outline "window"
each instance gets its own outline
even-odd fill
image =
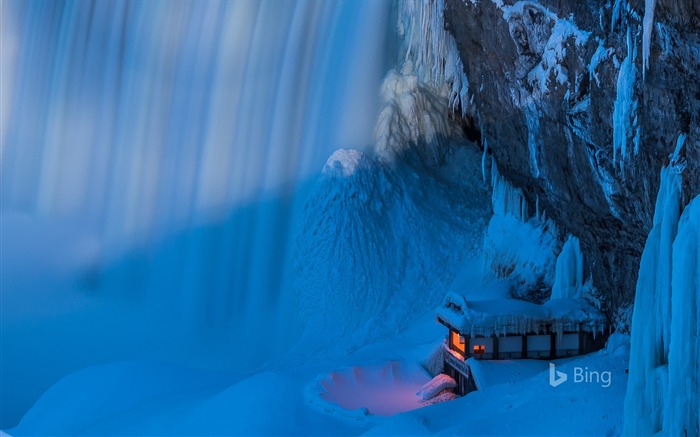
[[[473,351],[474,355],[483,355],[485,352],[485,345],[474,345],[473,347]]]
[[[465,340],[464,336],[460,335],[458,332],[450,330],[450,348],[459,352],[463,355],[466,353]]]

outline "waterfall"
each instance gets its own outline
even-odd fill
[[[342,146],[369,147],[378,104],[378,88],[385,69],[385,46],[389,9],[388,2],[246,2],[10,1],[4,8],[3,52],[10,58],[1,87],[12,96],[3,100],[2,157],[2,207],[89,222],[98,227],[106,256],[119,257],[134,247],[148,246],[187,233],[167,247],[168,257],[149,261],[148,282],[154,286],[181,284],[188,308],[206,292],[210,297],[235,293],[244,301],[255,300],[255,294],[275,293],[283,274],[293,198],[301,183],[319,172],[332,151]],[[225,303],[224,297],[214,300],[214,307]]]
[[[20,400],[7,417],[13,417],[60,375],[105,358],[121,358],[110,338],[126,343],[148,335],[138,327],[173,323],[145,310],[144,322],[118,323],[93,308],[126,299],[132,307],[149,305],[181,324],[177,332],[200,332],[211,338],[251,337],[246,345],[270,349],[259,333],[262,326],[272,339],[281,331],[279,346],[293,341],[287,323],[296,316],[290,289],[290,242],[308,182],[315,179],[334,150],[343,147],[370,150],[374,126],[379,109],[379,88],[389,63],[391,1],[153,1],[11,0],[2,3],[1,187],[4,237],[16,233],[9,220],[13,214],[72,224],[71,229],[89,229],[100,243],[97,257],[81,267],[94,277],[88,304],[75,306],[82,316],[62,315],[45,323],[33,323],[32,342],[46,334],[70,358],[70,364],[55,363],[55,372],[33,386],[4,387],[2,396]],[[46,294],[30,292],[3,278],[6,309],[20,327],[22,315],[11,303]],[[60,259],[68,249],[41,242],[44,258]],[[22,370],[23,348],[7,364],[9,377]],[[25,344],[9,323],[6,335],[21,348]],[[125,320],[137,317],[119,307],[114,317]],[[45,276],[38,258],[28,271]],[[14,254],[9,250],[2,254],[4,267]],[[135,332],[120,332],[113,325],[125,325]],[[55,241],[78,241],[76,234]],[[76,297],[66,290],[65,301]],[[230,341],[217,349],[232,348]],[[98,341],[101,332],[112,333]],[[167,342],[156,337],[154,344]]]

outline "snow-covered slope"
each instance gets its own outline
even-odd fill
[[[399,160],[384,164],[356,151],[339,150],[331,157],[307,202],[297,250],[298,270],[296,288],[308,339],[314,338],[314,343],[330,341],[345,348],[351,346],[338,341],[339,335],[352,333],[354,341],[358,341],[357,330],[362,331],[370,338],[407,326],[414,319],[437,305],[462,264],[475,256],[475,249],[479,247],[488,212],[488,205],[479,170],[480,153],[467,145],[454,150],[450,159],[462,163],[459,177],[449,168],[430,169],[422,165]]]

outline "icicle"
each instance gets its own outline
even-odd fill
[[[522,221],[527,221],[528,217],[528,207],[522,190],[515,188],[502,177],[498,171],[497,166],[495,162],[495,158],[492,158],[491,172],[492,176],[492,201],[494,213],[502,215],[510,214]]]
[[[486,183],[486,161],[488,150],[488,142],[486,138],[484,138],[482,161],[482,175],[484,183]]]
[[[644,80],[645,78],[645,73],[649,66],[650,49],[653,26],[654,18],[654,13],[656,0],[645,0],[645,12],[643,20],[643,30],[642,53],[642,65],[643,63],[642,74]]]
[[[552,290],[551,299],[575,298],[579,290],[583,284],[583,254],[581,250],[579,240],[575,237],[570,235],[563,247],[561,252],[557,258],[555,272],[555,280]]]
[[[617,81],[617,94],[614,106],[613,115],[613,163],[617,163],[619,154],[620,169],[624,172],[625,162],[627,154],[627,139],[628,133],[636,124],[636,118],[637,102],[634,96],[636,73],[635,63],[636,55],[636,45],[633,43],[631,31],[628,27],[627,40],[628,54],[620,66]],[[638,152],[638,140],[635,140],[635,153]]]
[[[686,136],[686,135],[682,133],[678,135],[676,146],[672,155],[671,154],[671,159],[672,163],[676,163],[680,159],[680,155],[682,151],[685,142]]]
[[[674,249],[673,244],[677,234],[681,207],[682,180],[679,168],[673,162],[661,170],[661,181],[656,203],[652,229],[647,239],[641,261],[635,297],[632,327],[629,380],[625,402],[624,432],[629,435],[668,434],[668,430],[662,429],[662,411],[678,400],[664,398],[668,391],[669,345],[673,343],[672,326],[672,310],[674,267],[675,261],[682,261],[689,254],[683,253],[679,260],[673,259]],[[686,332],[676,337],[676,341],[687,342],[692,334],[697,334],[697,330],[693,333]],[[697,272],[693,272],[692,281],[697,284]],[[675,149],[680,153],[683,139],[679,137],[680,145]]]

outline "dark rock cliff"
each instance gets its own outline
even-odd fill
[[[687,135],[684,153],[688,163],[684,176],[685,202],[698,193],[700,183],[700,1],[659,0],[655,10],[648,69],[643,73],[644,1],[623,2],[544,0],[540,3],[446,0],[445,27],[455,37],[473,98],[467,112],[466,125],[476,126],[505,177],[524,191],[533,208],[537,200],[563,232],[579,236],[586,258],[586,270],[592,274],[594,285],[603,293],[610,316],[621,306],[632,303],[641,253],[652,224],[660,170],[676,147],[679,134]],[[626,100],[618,92],[618,76],[627,57],[631,74],[627,76],[632,98]],[[618,144],[626,144],[626,156],[614,148],[614,111],[621,111],[624,128],[618,128]]]

